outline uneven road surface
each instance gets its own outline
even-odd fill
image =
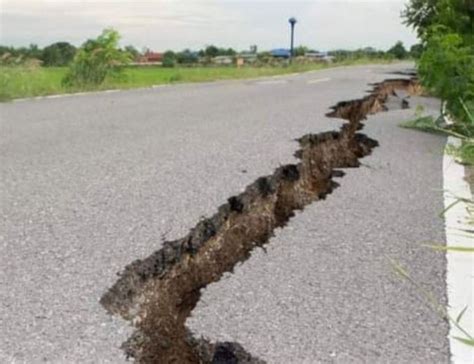
[[[407,70],[409,63],[386,66],[357,66],[267,79],[170,86],[151,89],[23,101],[0,105],[0,363],[118,363],[126,361],[119,346],[133,331],[122,319],[109,316],[97,301],[116,280],[118,272],[135,259],[147,257],[165,241],[181,237],[204,216],[211,216],[227,198],[238,193],[260,176],[271,174],[278,165],[295,162],[293,155],[298,146],[294,139],[306,134],[338,129],[343,121],[324,116],[336,102],[363,97],[371,83],[402,76],[393,72]],[[391,111],[370,116],[362,132],[381,143],[358,169],[349,169],[333,194],[297,213],[285,228],[279,229],[264,250],[256,249],[251,258],[206,290],[188,322],[189,329],[214,341],[237,341],[253,355],[270,363],[448,363],[448,325],[435,314],[417,290],[394,274],[390,259],[400,263],[425,288],[445,305],[445,256],[424,247],[423,243],[444,242],[444,227],[437,214],[442,210],[442,156],[445,138],[399,128],[398,124],[413,117],[415,104],[423,103],[426,111],[436,110],[436,101],[412,97],[411,109]]]

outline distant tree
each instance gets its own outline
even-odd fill
[[[368,46],[368,47],[363,48],[363,51],[366,53],[375,53],[378,51],[373,47]]]
[[[0,45],[0,55],[7,54],[5,53],[12,54],[14,53],[14,48],[12,47]]]
[[[235,56],[238,52],[232,48],[219,48],[215,46],[211,45],[212,46],[208,46],[204,49],[199,51],[198,54],[201,57],[205,57],[212,58],[218,56]]]
[[[126,47],[125,45],[124,51],[125,51],[131,56],[133,60],[135,60],[140,56],[140,52],[132,45],[127,45]]]
[[[338,50],[333,50],[328,52],[328,55],[332,56],[336,62],[338,62],[343,61],[352,57],[353,57],[353,52],[352,52],[348,50],[340,49],[336,49]]]
[[[189,64],[196,63],[198,60],[198,55],[194,52],[188,49],[183,50],[183,51],[176,53],[176,61],[181,64]]]
[[[174,67],[176,62],[176,55],[173,51],[169,50],[163,54],[163,58],[162,63],[163,67]]]
[[[238,53],[232,48],[228,48],[226,49],[219,49],[218,55],[233,56],[234,56]]]
[[[0,64],[2,65],[6,65],[11,64],[15,62],[17,57],[17,51],[14,47],[6,46],[1,46],[0,44]]]
[[[398,59],[403,59],[407,57],[408,53],[405,48],[402,42],[400,41],[398,41],[395,45],[388,50],[387,53]]]
[[[299,46],[294,49],[294,55],[297,56],[304,56],[309,50],[309,48],[305,46]]]
[[[73,59],[75,55],[76,51],[76,47],[66,42],[58,42],[50,45],[44,48],[42,54],[42,60],[44,66],[64,66],[69,64]]]
[[[105,29],[98,38],[86,41],[78,51],[63,81],[67,85],[80,86],[95,85],[103,83],[107,77],[118,75],[121,70],[121,66],[130,62],[131,58],[129,54],[119,49],[118,44],[120,37],[119,33],[112,29]]]
[[[0,45],[0,65],[9,65],[14,63],[15,61],[15,50],[13,47],[3,46]]]
[[[41,49],[39,49],[38,45],[34,44],[30,44],[28,48],[26,50],[25,54],[27,58],[41,59],[42,53]]]
[[[207,46],[204,51],[205,56],[210,57],[215,57],[219,55],[219,50],[216,46],[212,45],[208,46]]]

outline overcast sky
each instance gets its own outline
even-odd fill
[[[368,46],[386,50],[399,39],[409,46],[416,43],[415,33],[401,24],[400,13],[406,0],[374,0],[370,1],[348,0],[283,1],[257,0],[249,1],[221,0],[5,0],[0,0],[1,16],[0,43],[6,45],[26,45],[33,43],[44,46],[57,41],[68,41],[78,46],[88,38],[94,37],[107,27],[113,27],[123,35],[122,45],[131,44],[140,49],[146,47],[159,51],[170,49],[178,50],[186,48],[198,49],[210,44],[246,50],[251,44],[257,44],[260,50],[289,46],[289,26],[287,21],[290,16],[295,16],[298,20],[295,33],[295,43],[305,45],[318,50],[345,48],[351,49]]]

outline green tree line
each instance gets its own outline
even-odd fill
[[[62,41],[51,44],[42,49],[35,44],[25,47],[0,46],[0,63],[5,64],[23,64],[24,62],[32,59],[41,61],[41,65],[46,67],[55,66],[67,66],[72,62],[78,51],[92,40],[89,40],[78,48],[68,42]],[[419,57],[420,53],[419,49],[420,45],[413,46],[409,49],[405,48],[402,42],[398,42],[386,51],[376,49],[369,47],[353,50],[336,50],[328,52],[328,54],[335,57],[337,61],[343,61],[347,59],[356,59],[360,58],[377,59],[398,59],[415,58]],[[218,47],[214,45],[208,45],[202,49],[195,51],[188,49],[180,51],[167,50],[164,54],[163,60],[164,66],[171,67],[175,65],[190,65],[198,63],[200,59],[205,59],[209,60],[218,56],[236,56],[239,52],[232,48]],[[141,52],[132,45],[128,45],[121,49],[117,43],[117,47],[123,53],[127,53],[131,60],[136,60],[146,52],[146,50]],[[308,52],[312,51],[309,47],[302,45],[296,47],[294,52],[295,56],[303,56]],[[269,52],[260,52],[259,55],[262,60],[269,55]]]

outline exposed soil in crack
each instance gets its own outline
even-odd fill
[[[363,126],[362,122],[367,115],[386,110],[386,101],[401,89],[407,94],[420,94],[421,88],[415,79],[395,79],[376,84],[369,95],[361,99],[339,102],[327,116],[348,120],[340,130],[306,135],[298,139],[301,148],[294,154],[301,162],[278,167],[272,175],[260,177],[239,195],[230,197],[212,217],[202,220],[183,238],[165,242],[162,248],[143,260],[136,260],[126,267],[118,281],[100,300],[109,313],[117,314],[132,322],[137,330],[122,346],[127,356],[132,357],[139,363],[264,363],[259,359],[251,356],[237,343],[212,343],[202,338],[195,338],[185,326],[186,320],[199,301],[201,289],[220,279],[225,272],[232,271],[235,265],[248,259],[252,250],[269,242],[275,228],[284,226],[296,211],[315,201],[323,199],[338,186],[333,177],[341,177],[343,173],[339,168],[359,167],[359,159],[369,154],[379,143],[358,132]],[[407,100],[399,99],[401,108],[406,107]]]

